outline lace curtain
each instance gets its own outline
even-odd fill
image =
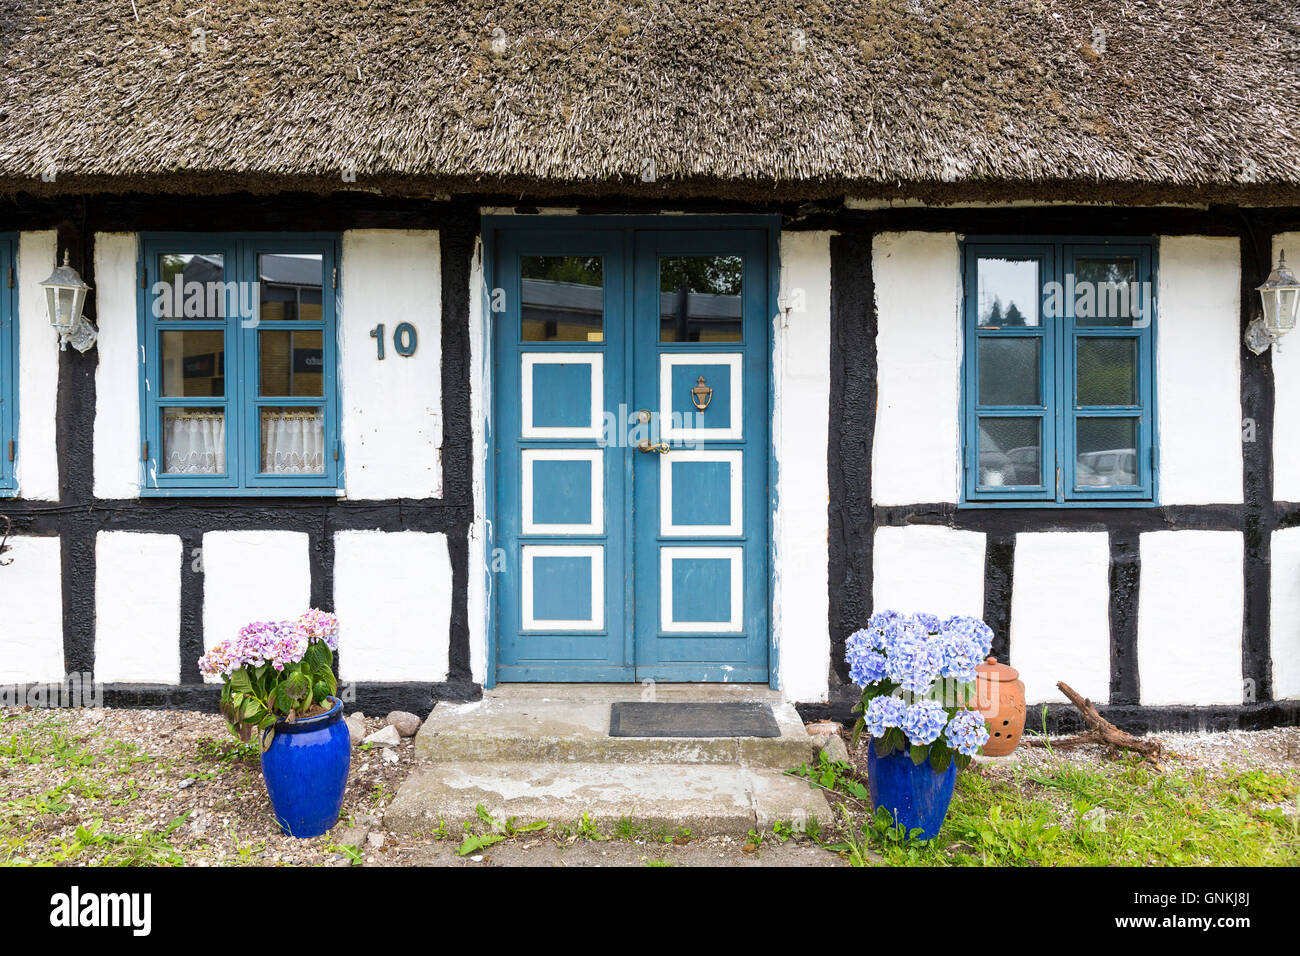
[[[168,415],[164,422],[164,472],[179,474],[220,474],[226,471],[225,450],[225,417],[219,413],[191,413]]]
[[[279,474],[324,474],[325,468],[324,415],[319,411],[293,410],[267,410],[262,411],[262,469],[264,473]]]

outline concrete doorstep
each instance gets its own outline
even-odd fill
[[[416,834],[474,819],[480,804],[496,819],[572,825],[585,813],[606,830],[625,816],[637,824],[674,832],[681,826],[698,836],[740,835],[784,821],[799,829],[811,816],[828,823],[830,810],[820,792],[783,771],[811,761],[814,747],[794,707],[767,688],[750,685],[657,685],[656,701],[760,700],[770,704],[781,733],[779,737],[610,738],[610,706],[614,701],[643,699],[639,685],[530,685],[498,687],[473,704],[438,704],[416,736],[417,770],[403,783],[384,817],[387,829]]]

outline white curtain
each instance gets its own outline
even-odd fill
[[[264,473],[280,474],[321,474],[325,472],[324,414],[318,411],[290,410],[279,411],[267,409],[262,411],[262,469]]]
[[[225,419],[222,413],[204,413],[182,412],[164,418],[164,472],[180,474],[222,474],[226,471],[225,450]]]

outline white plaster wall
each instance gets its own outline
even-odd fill
[[[342,305],[340,327],[345,478],[348,497],[356,499],[440,497],[442,489],[441,449],[442,441],[440,360],[441,328],[441,275],[438,233],[430,231],[353,230],[343,233],[341,280]],[[398,355],[392,339],[396,328],[403,320],[415,325],[419,346],[409,358]],[[385,327],[385,360],[378,360],[376,339],[369,334],[381,322]]]
[[[771,437],[778,475],[777,506],[773,528],[775,572],[773,627],[778,651],[779,682],[785,698],[797,701],[825,700],[827,691],[830,638],[828,627],[828,485],[827,468],[830,385],[830,232],[796,232],[782,234],[780,249],[780,299],[784,311],[774,319],[774,412]]]
[[[1300,333],[1293,332],[1272,350],[1275,393],[1273,450],[1274,494],[1276,499],[1284,501],[1300,501]],[[1279,254],[1284,250],[1288,255],[1288,263],[1293,270],[1300,269],[1300,232],[1280,234],[1275,237],[1272,252],[1272,263],[1276,263]]]
[[[957,237],[951,233],[880,233],[874,237],[872,255],[878,323],[878,403],[872,463],[872,494],[878,505],[957,501],[960,484],[960,270]]]
[[[441,681],[447,679],[451,598],[451,570],[445,534],[414,532],[349,531],[336,533],[334,583],[336,612],[340,621],[340,678],[349,681]]]
[[[180,679],[180,569],[182,542],[178,535],[125,532],[98,532],[96,547],[96,633],[95,672],[97,681],[178,684]]]
[[[986,534],[928,525],[908,525],[900,527],[881,527],[876,530],[873,553],[873,605],[876,610],[892,609],[904,612],[924,611],[940,615],[965,614],[983,618]]]
[[[475,241],[470,273],[469,321],[471,388],[472,443],[474,450],[472,468],[472,491],[475,520],[470,527],[468,546],[468,616],[471,677],[477,684],[485,681],[488,667],[487,644],[492,578],[489,549],[491,538],[486,520],[487,494],[486,488],[487,422],[491,416],[493,385],[491,370],[491,328],[488,322],[490,294],[484,279],[482,240]]]
[[[233,639],[243,625],[256,621],[294,619],[308,609],[310,600],[309,536],[305,533],[285,531],[218,531],[203,534],[201,559],[204,575],[204,644],[208,649],[225,639]]]
[[[1241,665],[1243,598],[1243,535],[1238,532],[1190,530],[1150,532],[1140,535],[1140,572],[1138,622],[1138,659],[1141,703],[1148,705],[1187,704],[1241,704],[1244,698]]]
[[[1158,309],[1156,333],[1159,470],[1159,497],[1162,504],[1197,504],[1242,501],[1242,470],[1239,335],[1240,297],[1240,253],[1237,239],[1183,236],[1160,239],[1158,273]]]
[[[1300,698],[1300,528],[1289,528],[1273,532],[1271,540],[1271,647],[1273,686],[1274,697],[1278,699]]]
[[[10,537],[4,558],[12,562],[0,569],[0,606],[3,610],[3,622],[0,626],[0,683],[59,682],[65,676],[63,648],[60,539],[56,537]]]
[[[1110,674],[1109,603],[1109,540],[1105,532],[1035,532],[1016,535],[1010,627],[1010,662],[1020,673],[1029,703],[1065,701],[1055,684],[1061,680],[1098,704],[1108,702]]]
[[[19,494],[26,499],[58,500],[59,492],[55,432],[59,354],[57,339],[49,324],[43,291],[39,283],[49,277],[56,264],[57,237],[54,231],[21,233],[19,239],[17,276],[18,286],[19,391],[18,402],[19,423],[16,468]]]
[[[139,389],[142,354],[138,333],[138,240],[134,233],[115,234],[99,233],[95,235],[95,271],[99,361],[96,371],[96,404],[94,430],[94,492],[98,498],[132,498],[139,496],[141,468],[139,409]]]

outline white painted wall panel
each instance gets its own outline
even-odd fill
[[[55,432],[59,354],[57,337],[50,327],[41,282],[49,277],[56,265],[57,236],[54,231],[21,233],[19,239],[17,278],[18,284],[19,394],[18,405],[19,421],[16,466],[19,494],[26,499],[58,500],[59,492]]]
[[[924,611],[940,615],[963,614],[983,617],[986,537],[983,533],[951,529],[943,526],[909,525],[901,527],[881,527],[876,530],[873,554],[873,605],[876,610],[891,609],[906,612]]]
[[[960,273],[957,238],[953,233],[880,233],[874,237],[872,254],[878,322],[878,403],[872,463],[872,494],[876,504],[958,501],[960,469],[959,371],[960,367]]]
[[[1138,621],[1138,657],[1141,703],[1151,705],[1184,704],[1241,704],[1243,699],[1241,664],[1243,597],[1243,535],[1238,532],[1190,530],[1150,532],[1140,535],[1140,575]]]
[[[1274,494],[1276,499],[1284,501],[1300,501],[1300,333],[1293,332],[1286,337],[1280,347],[1274,347],[1272,353],[1275,391],[1274,416]],[[1271,256],[1274,264],[1282,250],[1288,254],[1288,263],[1293,270],[1300,270],[1300,232],[1276,235]]]
[[[12,562],[0,569],[0,603],[4,619],[0,627],[0,683],[53,682],[62,681],[65,673],[63,648],[60,538],[55,537],[15,537],[9,539],[5,559]]]
[[[442,485],[440,449],[442,442],[440,360],[441,324],[441,275],[438,233],[429,231],[354,230],[343,233],[341,334],[343,427],[347,495],[355,499],[440,497]],[[409,358],[399,355],[393,345],[394,330],[402,321],[413,323],[418,333],[418,348]],[[377,360],[376,340],[369,333],[381,322],[385,327],[385,360]]]
[[[1010,664],[1020,671],[1029,703],[1065,701],[1055,684],[1062,680],[1096,703],[1108,701],[1110,676],[1109,603],[1109,545],[1107,533],[1083,532],[1019,533],[1016,538],[1010,628]]]
[[[445,534],[413,532],[348,531],[335,534],[335,608],[340,621],[340,678],[349,681],[443,681],[448,675],[449,634],[451,601],[451,570]]]
[[[1165,504],[1195,504],[1242,501],[1242,466],[1239,342],[1240,291],[1240,252],[1236,238],[1161,237],[1158,269],[1157,382],[1160,501]]]
[[[468,546],[468,614],[471,678],[478,683],[485,682],[488,666],[487,646],[491,573],[487,521],[486,456],[488,452],[486,441],[487,422],[491,414],[493,390],[490,328],[486,319],[490,314],[490,291],[486,286],[483,267],[483,246],[481,239],[475,241],[470,273],[470,304],[469,331],[471,362],[471,402],[473,455],[472,490],[475,520],[470,527]]]
[[[1273,671],[1273,692],[1276,699],[1289,699],[1300,698],[1300,528],[1288,528],[1273,532],[1271,540],[1271,652]]]
[[[773,629],[777,645],[780,683],[785,698],[801,702],[826,699],[830,637],[828,627],[828,484],[827,469],[830,380],[830,232],[794,232],[781,235],[781,302],[792,309],[775,320],[773,446],[778,468],[778,503],[773,528],[776,558]]]
[[[208,649],[222,640],[234,638],[242,627],[250,622],[296,618],[308,609],[310,600],[309,536],[305,533],[282,531],[221,531],[205,533],[202,540],[202,564],[204,572],[204,644]]]
[[[181,539],[178,535],[125,532],[99,532],[96,545],[96,633],[95,674],[98,682],[135,682],[177,684],[180,678],[179,637],[180,633]]]
[[[99,361],[96,371],[96,411],[94,429],[94,492],[99,498],[133,498],[139,495],[141,467],[139,409],[139,388],[141,363],[137,303],[139,266],[137,237],[134,233],[116,234],[97,233],[95,239],[95,271]]]

